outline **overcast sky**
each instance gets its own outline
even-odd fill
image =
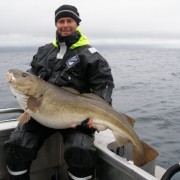
[[[128,43],[141,44],[145,43],[167,45],[171,45],[180,47],[180,0],[0,0],[0,46],[25,46],[42,45],[51,42],[55,36],[54,12],[61,4],[69,4],[74,5],[78,8],[82,21],[80,25],[83,33],[88,37],[91,44],[96,43],[101,43],[124,44]]]

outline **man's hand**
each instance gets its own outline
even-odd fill
[[[81,129],[86,133],[90,134],[94,134],[96,130],[97,129],[93,128],[92,124],[92,120],[89,118],[88,118],[83,121],[82,122],[80,126]]]

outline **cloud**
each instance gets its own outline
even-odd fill
[[[118,43],[125,42],[140,42],[149,43],[153,41],[155,42],[164,42],[172,44],[178,44],[180,37],[180,22],[179,24],[180,14],[179,8],[180,6],[180,0],[110,0],[112,1],[94,0],[89,1],[79,0],[64,0],[60,1],[56,0],[12,0],[7,0],[5,1],[1,1],[0,8],[0,20],[1,24],[0,39],[0,46],[6,46],[37,45],[47,43],[52,40],[55,36],[54,12],[61,4],[70,4],[74,5],[78,8],[82,20],[81,25],[84,34],[86,34],[93,42],[97,42],[103,39],[103,42],[113,42]]]

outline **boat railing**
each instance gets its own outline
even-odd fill
[[[8,108],[4,109],[0,109],[0,115],[5,114],[9,114],[13,113],[14,114],[18,113],[19,114],[24,112],[23,109],[19,108]],[[11,118],[9,119],[4,119],[0,120],[0,123],[4,122],[8,122],[15,121],[18,119],[16,118]]]

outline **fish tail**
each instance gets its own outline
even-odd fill
[[[139,166],[139,167],[144,165],[147,164],[147,163],[152,161],[159,155],[157,151],[149,145],[142,141],[141,141],[143,149],[143,152],[139,152],[135,147],[133,150],[133,160],[135,165]]]

